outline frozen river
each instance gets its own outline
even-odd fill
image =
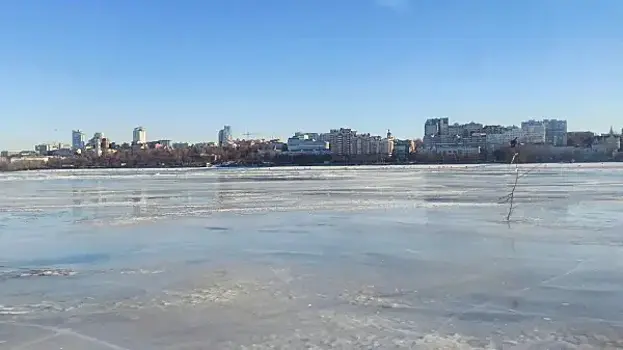
[[[514,183],[514,169],[507,165],[439,167],[435,166],[224,169],[44,171],[0,174],[0,349],[44,350],[56,349],[460,349],[623,349],[623,167],[615,164],[551,165],[522,168],[510,223],[505,221],[509,203],[499,203]]]

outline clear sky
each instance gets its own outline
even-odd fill
[[[70,143],[71,129],[80,128],[90,136],[98,130],[116,141],[130,140],[134,126],[145,126],[149,139],[165,138],[193,142],[216,139],[217,130],[224,124],[231,125],[235,136],[248,132],[266,136],[286,137],[295,131],[322,132],[331,128],[346,127],[382,135],[388,127],[397,137],[420,137],[426,117],[449,116],[452,121],[515,124],[526,118],[543,116],[568,118],[570,130],[591,129],[602,132],[623,127],[623,0],[187,0],[0,0],[0,149],[31,148],[34,143],[57,140]]]

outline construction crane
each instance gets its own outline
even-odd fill
[[[253,133],[246,132],[246,133],[241,134],[246,137],[244,138],[248,140],[250,136],[253,136],[257,134]]]

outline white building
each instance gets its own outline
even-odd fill
[[[546,144],[546,125],[542,121],[530,120],[521,123],[521,128],[525,134],[524,142],[530,144]]]
[[[323,154],[329,152],[329,142],[317,140],[310,137],[315,135],[306,134],[297,132],[293,137],[288,138],[287,143],[288,151],[289,153],[304,154]]]
[[[509,146],[511,141],[516,138],[518,142],[522,143],[526,143],[526,133],[520,128],[516,127],[512,127],[501,133],[490,134],[486,134],[486,142],[488,150],[494,150],[505,146]]]
[[[147,143],[146,129],[141,126],[137,127],[133,130],[133,144],[135,144],[142,145]]]

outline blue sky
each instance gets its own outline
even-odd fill
[[[167,138],[182,141],[214,140],[221,125],[230,123],[236,137],[244,132],[286,137],[297,130],[319,132],[341,126],[378,134],[389,128],[398,137],[420,137],[426,117],[449,116],[452,121],[515,124],[526,118],[546,116],[568,118],[571,130],[591,129],[602,132],[623,127],[623,1],[617,0],[291,0],[27,0],[0,0],[0,149],[30,148],[34,143],[57,140],[69,142],[71,130],[78,127],[90,135],[99,130],[116,141],[130,140],[133,127],[146,126],[149,139]]]

